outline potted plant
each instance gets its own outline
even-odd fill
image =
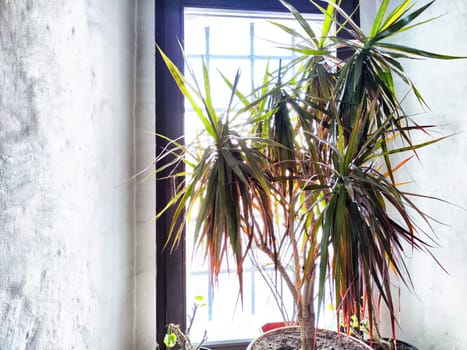
[[[221,263],[231,255],[235,261],[241,294],[243,264],[250,252],[260,252],[267,257],[286,283],[293,297],[304,350],[315,349],[315,324],[326,294],[331,293],[337,312],[342,314],[344,322],[349,327],[352,316],[368,319],[370,332],[375,328],[380,300],[386,305],[395,339],[396,317],[392,287],[393,277],[410,286],[410,277],[403,259],[405,246],[429,253],[430,234],[420,230],[417,221],[431,222],[414,201],[418,194],[406,193],[396,179],[396,172],[418,154],[416,150],[444,139],[428,139],[420,143],[413,142],[412,133],[427,134],[432,126],[417,122],[403,110],[395,82],[407,89],[425,106],[425,101],[404,70],[399,59],[412,58],[458,59],[396,44],[389,41],[393,36],[420,24],[414,22],[432,3],[416,9],[410,0],[403,1],[387,14],[389,0],[382,1],[368,35],[333,1],[327,1],[327,9],[315,4],[324,14],[322,33],[316,34],[301,15],[290,4],[281,0],[300,24],[304,33],[276,24],[295,37],[297,44],[289,48],[297,53],[297,59],[275,71],[267,72],[262,85],[248,93],[238,91],[239,74],[231,81],[224,77],[231,90],[231,100],[221,115],[213,106],[207,67],[203,68],[203,87],[199,86],[192,70],[187,67],[187,76],[183,75],[164,53],[160,52],[174,79],[202,122],[204,141],[183,145],[172,139],[158,158],[157,171],[172,169],[169,178],[182,179],[188,174],[189,179],[174,185],[173,200],[155,216],[159,218],[173,208],[168,244],[176,244],[182,237],[187,216],[196,217],[194,241],[208,259],[213,279],[220,273]],[[336,56],[337,50],[347,52],[346,59]],[[333,26],[337,32],[347,32],[345,38],[332,32]],[[179,170],[182,162],[188,171]]]
[[[340,326],[340,330],[345,333],[368,344],[371,344],[373,350],[379,350],[418,350],[416,347],[410,344],[399,339],[386,338],[381,336],[376,328],[376,334],[373,334],[370,339],[370,331],[367,319],[359,320],[354,314],[351,318],[350,325],[346,325],[341,319]]]
[[[202,339],[199,343],[193,343],[190,337],[191,326],[192,328],[199,307],[204,305],[202,296],[196,296],[192,309],[192,313],[188,318],[188,324],[186,330],[183,330],[179,324],[171,323],[167,325],[167,329],[166,333],[164,337],[164,344],[168,350],[178,346],[178,349],[185,350],[209,350],[209,348],[202,346],[207,339],[206,331]]]

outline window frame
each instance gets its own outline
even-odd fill
[[[156,227],[156,330],[157,341],[161,349],[165,349],[163,342],[165,327],[168,323],[179,323],[184,330],[186,324],[187,311],[186,298],[186,248],[183,238],[175,249],[168,248],[164,249],[171,215],[170,211],[158,221]],[[288,12],[286,8],[277,0],[155,0],[155,33],[156,45],[161,48],[174,63],[183,71],[184,64],[180,46],[184,39],[184,25],[183,20],[185,7],[277,12]],[[155,71],[156,89],[155,128],[156,132],[167,136],[173,139],[177,139],[183,135],[184,125],[184,99],[165,66],[160,55],[156,51],[156,67]],[[170,183],[166,180],[156,180],[156,212],[160,211],[171,198]],[[246,349],[246,342],[229,341],[216,344],[209,344],[210,349]],[[288,0],[298,11],[305,13],[320,13],[317,9],[311,8],[309,0]],[[353,13],[359,2],[358,0],[344,0],[341,6],[347,13]],[[156,155],[163,149],[163,141],[158,138],[155,151]],[[354,12],[354,20],[359,23],[359,11]],[[337,53],[343,58],[351,53]],[[326,6],[324,2],[318,1],[321,6]]]

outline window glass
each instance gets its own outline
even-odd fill
[[[272,20],[299,30],[297,23],[288,14],[215,11],[211,10],[187,8],[185,12],[185,52],[188,58],[189,64],[199,77],[198,82],[202,85],[201,64],[203,57],[210,72],[213,97],[215,108],[223,109],[227,105],[231,92],[217,72],[218,69],[232,81],[239,68],[241,72],[239,91],[248,92],[251,88],[252,83],[260,84],[268,61],[271,70],[279,68],[279,60],[288,61],[293,59],[293,52],[279,47],[292,44],[294,39],[282,30],[267,21]],[[201,340],[206,330],[209,341],[244,339],[254,338],[260,334],[260,326],[267,322],[282,321],[283,317],[273,297],[267,284],[253,266],[246,267],[244,273],[244,286],[243,305],[239,299],[237,278],[233,264],[230,275],[227,263],[219,279],[217,288],[210,285],[210,276],[202,257],[193,252],[191,238],[194,225],[187,225],[187,310],[189,314],[195,296],[203,295],[206,305],[199,308],[191,332],[192,340]],[[196,131],[201,125],[187,103],[186,107],[185,124],[186,144],[190,143],[196,135]],[[288,317],[292,319],[292,301],[286,288],[272,272],[270,284],[284,291],[283,303],[287,309]],[[320,28],[321,15],[308,15],[307,18],[313,27]]]

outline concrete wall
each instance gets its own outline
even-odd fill
[[[153,77],[153,42],[150,24],[141,25],[139,19],[152,20],[149,1],[110,0],[0,1],[0,336],[0,349],[106,349],[111,350],[153,348],[153,324],[150,316],[134,317],[140,299],[145,299],[147,309],[154,309],[149,294],[154,291],[153,283],[138,279],[148,266],[153,281],[154,270],[150,243],[141,259],[134,254],[141,252],[140,238],[148,237],[151,215],[142,215],[136,223],[136,211],[146,199],[140,196],[142,189],[127,181],[149,154],[138,154],[143,139],[149,147],[154,138],[150,135],[142,136],[145,125],[153,126],[153,82],[143,79],[142,67],[149,67],[148,77]],[[137,42],[145,37],[151,41],[137,50]],[[140,291],[145,284],[149,287],[146,295]],[[145,64],[139,61],[145,55]]]
[[[426,212],[448,225],[434,225],[435,231],[438,236],[439,246],[432,251],[449,273],[447,274],[429,257],[408,251],[408,264],[413,278],[415,294],[402,287],[401,304],[401,327],[399,338],[408,340],[420,349],[429,350],[450,349],[465,349],[467,338],[465,327],[467,320],[465,297],[467,293],[467,237],[464,230],[467,225],[467,212],[454,206],[424,199],[418,203]],[[442,125],[442,135],[464,132],[443,142],[420,151],[421,163],[413,162],[405,176],[415,182],[406,189],[443,198],[467,209],[465,178],[467,171],[467,143],[465,135],[467,128],[467,61],[438,61],[429,60],[404,62],[410,75],[432,109],[416,119],[423,123]],[[467,2],[460,0],[450,1],[440,0],[435,2],[424,18],[444,15],[442,18],[394,38],[395,42],[437,52],[459,55],[467,55]],[[411,113],[422,111],[414,100],[408,99],[406,103],[406,110]],[[367,15],[362,16],[362,21],[368,21],[374,1],[363,2]],[[419,5],[427,3],[423,0]]]

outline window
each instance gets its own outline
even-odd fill
[[[229,100],[231,91],[216,70],[220,71],[232,80],[240,69],[239,90],[244,93],[249,92],[252,84],[259,86],[264,78],[266,67],[271,71],[278,70],[280,62],[284,65],[296,58],[296,54],[292,51],[279,47],[283,45],[294,45],[296,38],[270,23],[270,19],[301,32],[301,28],[291,14],[287,13],[190,8],[186,7],[184,12],[185,36],[184,49],[189,65],[198,75],[198,82],[202,82],[202,62],[203,58],[210,74],[214,106],[221,114]],[[235,341],[254,338],[260,335],[260,327],[267,322],[284,320],[284,318],[270,290],[270,286],[274,286],[284,293],[280,305],[288,314],[287,320],[293,320],[293,303],[287,287],[279,276],[275,276],[273,268],[268,265],[268,273],[271,273],[269,287],[265,282],[262,275],[248,260],[245,264],[243,303],[238,299],[238,281],[235,272],[229,272],[227,263],[222,269],[218,285],[212,286],[207,265],[199,255],[194,254],[191,239],[194,235],[194,222],[186,227],[186,246],[187,304],[189,308],[196,295],[202,295],[206,305],[198,309],[190,334],[192,340],[197,341],[201,340],[206,330],[209,342],[217,342],[230,339]],[[188,145],[193,142],[198,130],[202,129],[201,124],[190,104],[186,102],[185,113],[185,141]],[[307,14],[306,18],[317,34],[322,26],[323,15],[319,14]]]
[[[244,11],[266,12],[272,16],[274,12],[286,12],[285,8],[276,0],[223,1],[219,0],[168,0],[156,1],[156,42],[179,67],[183,69],[183,62],[177,41],[184,42],[183,27],[193,24],[199,16],[207,13],[204,9],[209,9],[213,18],[213,9],[221,10]],[[187,259],[186,254],[185,242],[181,243],[177,249],[170,253],[166,250],[162,250],[165,241],[166,223],[159,221],[156,229],[157,235],[158,256],[157,261],[157,336],[159,345],[165,332],[164,326],[170,322],[185,324],[187,311],[192,305],[187,305],[186,298],[187,291],[186,278],[187,273],[186,266]],[[183,99],[159,58],[156,61],[156,131],[172,138],[176,138],[184,133],[184,104]],[[217,52],[208,44],[216,34],[215,30],[199,28],[195,25],[189,29],[189,35],[185,36],[187,52],[195,60],[201,55],[208,55],[208,59],[217,61],[216,67],[222,66],[222,61],[231,61],[232,70],[236,70],[240,64],[244,66],[243,71],[253,76],[264,58],[259,50],[255,50],[253,45],[246,45],[243,52],[238,46],[232,53],[225,48]],[[157,209],[163,207],[170,195],[169,186],[161,182],[157,182]],[[315,11],[308,0],[290,1],[302,13]],[[250,20],[247,27],[243,27],[253,42],[256,36],[251,34],[261,29],[261,23]],[[345,1],[346,11],[351,12],[354,7],[353,1]],[[254,311],[255,305],[253,298],[246,307]],[[252,273],[252,288],[257,281]],[[236,20],[241,21],[241,16],[236,16]],[[198,45],[191,45],[196,40]],[[206,296],[210,298],[209,289]],[[267,55],[275,55],[270,51]],[[159,149],[164,145],[156,145]],[[230,308],[226,313],[232,313]],[[208,313],[214,311],[210,309]]]

